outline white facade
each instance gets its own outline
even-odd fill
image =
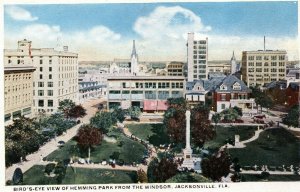
[[[70,99],[77,103],[78,101],[78,54],[74,53],[68,52],[67,47],[64,47],[64,51],[57,51],[52,48],[39,48],[41,49],[31,48],[31,41],[24,40],[18,42],[18,49],[10,50],[4,50],[4,63],[8,66],[23,66],[30,65],[34,66],[36,70],[33,75],[33,113],[45,112],[49,114],[54,112],[58,109],[59,101],[66,99]]]
[[[187,53],[188,73],[188,82],[199,79],[207,79],[208,72],[207,68],[208,56],[208,38],[204,39],[196,39],[194,35],[194,33],[188,33],[187,46]]]

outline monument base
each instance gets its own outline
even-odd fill
[[[184,157],[183,157],[184,159],[183,164],[180,166],[186,168],[189,170],[194,169],[194,164],[192,154],[192,149],[188,148],[190,149],[184,149],[183,151]]]

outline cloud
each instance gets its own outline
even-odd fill
[[[7,6],[5,10],[8,15],[13,19],[15,20],[32,21],[38,20],[38,17],[33,17],[30,12],[20,7],[16,6]]]
[[[182,39],[186,34],[186,33],[191,31],[196,32],[206,32],[211,30],[211,26],[206,26],[202,23],[201,18],[191,11],[182,7],[178,6],[168,7],[163,6],[159,6],[151,13],[147,16],[139,17],[136,21],[133,28],[135,32],[143,38],[162,39],[166,38],[175,40]]]

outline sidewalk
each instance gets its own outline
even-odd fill
[[[21,168],[21,169],[23,173],[25,172],[33,166],[40,163],[42,158],[45,157],[51,153],[59,148],[58,143],[58,141],[62,141],[67,142],[77,134],[77,131],[82,124],[89,123],[89,119],[97,112],[97,108],[93,107],[93,106],[101,101],[101,99],[97,100],[91,100],[84,103],[83,106],[86,110],[87,115],[84,117],[80,119],[81,123],[67,130],[65,134],[59,136],[49,141],[49,142],[42,146],[40,148],[36,153],[30,154],[26,156],[27,161],[24,161],[20,163],[15,164],[5,169],[5,176],[6,180],[11,180],[14,172],[16,168]]]

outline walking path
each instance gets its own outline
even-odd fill
[[[141,143],[146,145],[149,152],[149,157],[145,160],[149,163],[153,158],[157,157],[157,152],[155,148],[152,144],[145,143]],[[129,138],[134,139],[131,137],[132,133],[127,129],[129,128],[124,127],[123,129],[123,133]],[[148,166],[140,164],[142,165],[138,166],[147,173]],[[140,144],[142,140],[139,137],[138,139],[135,135],[136,140],[140,142]]]
[[[21,168],[21,169],[23,173],[29,169],[33,166],[39,163],[43,157],[45,157],[51,153],[59,148],[58,143],[58,141],[62,141],[66,142],[68,141],[76,135],[79,128],[82,124],[89,123],[89,119],[96,113],[98,109],[95,106],[96,104],[101,102],[102,99],[98,99],[96,100],[91,100],[84,103],[83,102],[83,106],[86,110],[87,115],[84,117],[80,119],[81,123],[67,130],[66,133],[51,140],[47,143],[40,147],[40,149],[34,153],[27,155],[26,158],[27,161],[24,161],[13,165],[7,168],[6,169],[5,174],[6,180],[11,180],[14,172],[16,168]]]
[[[94,169],[105,169],[118,170],[133,171],[137,171],[139,168],[139,166],[133,167],[135,166],[130,166],[122,165],[124,166],[115,165],[115,167],[111,167],[113,166],[106,164],[108,165],[97,164],[91,163],[93,164],[84,164],[74,163],[69,165],[71,167],[81,168]],[[58,163],[54,161],[42,161],[37,164],[39,165],[46,165],[50,163],[56,163],[54,164]]]
[[[268,169],[267,173],[268,172],[272,175],[295,175],[295,173],[290,171],[269,171]],[[241,173],[244,174],[260,174],[264,171],[245,170],[242,170]]]
[[[257,139],[258,139],[258,138],[260,134],[260,133],[264,131],[265,130],[261,129],[255,131],[255,135],[249,139],[236,143],[234,146],[229,144],[224,145],[228,148],[245,148],[246,146],[245,144],[253,141]]]

